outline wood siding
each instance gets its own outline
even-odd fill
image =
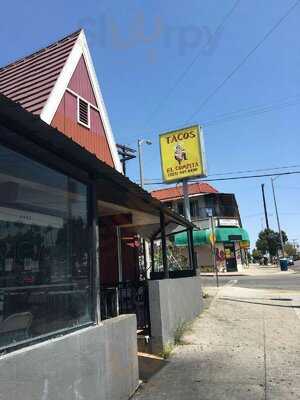
[[[57,110],[52,121],[51,125],[78,143],[83,147],[114,168],[114,163],[105,133],[99,112],[91,107],[90,117],[91,121],[90,129],[86,128],[77,122],[77,98],[72,94],[66,91]]]
[[[77,66],[69,83],[68,88],[72,90],[89,102],[95,106],[97,106],[96,100],[88,73],[88,71],[83,56],[82,56],[79,61]]]

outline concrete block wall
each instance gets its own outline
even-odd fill
[[[151,332],[152,350],[157,353],[162,351],[169,344],[174,343],[174,335],[179,326],[196,318],[201,312],[203,308],[203,302],[201,284],[201,277],[191,277],[189,278],[171,279],[157,280],[149,281],[149,299],[151,326]]]
[[[89,327],[64,336],[16,351],[0,357],[0,400],[122,400],[126,400],[133,394],[139,383],[138,372],[136,326],[136,315],[124,315],[119,317],[105,321],[101,325]]]

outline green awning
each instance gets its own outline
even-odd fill
[[[245,229],[236,227],[230,228],[215,228],[216,243],[227,242],[238,242],[242,241],[249,242],[249,237],[248,233]],[[193,232],[194,246],[204,245],[205,244],[210,244],[210,239],[211,231],[209,228],[204,230],[194,230]],[[178,234],[174,235],[175,239],[175,245],[181,247],[187,247],[187,232],[183,232]]]

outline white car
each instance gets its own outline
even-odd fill
[[[288,257],[288,264],[289,266],[294,265],[294,262],[293,257]]]

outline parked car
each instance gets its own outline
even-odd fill
[[[294,265],[294,261],[293,257],[288,257],[288,264],[289,266]]]

